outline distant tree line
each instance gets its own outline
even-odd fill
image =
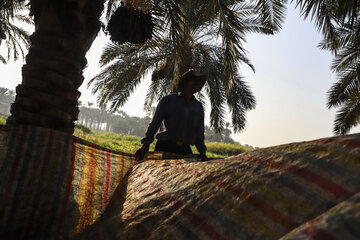
[[[139,136],[143,136],[151,119],[150,117],[146,117],[142,118],[129,116],[126,112],[120,110],[113,114],[109,112],[104,108],[100,108],[94,107],[94,103],[88,103],[87,106],[80,106],[80,112],[78,118],[77,123],[84,125],[92,129],[99,131],[105,131],[117,133],[123,133],[131,135]]]
[[[14,102],[15,98],[15,92],[12,90],[10,90],[6,88],[0,87],[0,103],[5,103],[9,104]]]
[[[85,105],[80,102],[80,111],[77,122],[78,123],[97,131],[105,131],[117,133],[123,133],[143,137],[151,120],[150,116],[146,116],[142,118],[138,117],[130,116],[125,112],[120,110],[115,113],[111,113],[102,108],[96,107],[93,103],[89,102]],[[230,129],[230,123],[226,123],[224,128],[219,132],[212,128],[205,126],[205,139],[209,142],[237,143],[231,137],[232,132]],[[6,88],[0,87],[0,103],[12,104],[15,99],[15,92]],[[254,147],[246,144],[245,146],[253,149]]]
[[[0,87],[0,115],[3,116],[9,116],[10,114],[10,105],[15,99],[15,92],[6,88]]]
[[[213,128],[208,127],[210,126],[205,126],[205,137],[206,141],[213,142],[219,142],[230,143],[234,143],[236,142],[232,139],[230,135],[231,135],[232,131],[229,129],[230,125],[229,123],[226,123],[225,128],[220,132],[217,131]]]
[[[93,103],[88,102],[86,106],[80,104],[80,112],[78,118],[77,123],[88,127],[94,130],[101,131],[105,131],[117,133],[123,133],[143,137],[151,120],[150,116],[146,116],[142,118],[138,117],[130,116],[125,112],[120,110],[115,113],[111,113],[102,108],[95,107]],[[231,137],[230,123],[226,123],[225,128],[220,131],[222,132],[214,131],[216,130],[205,125],[205,137],[206,141],[215,142],[236,143]]]

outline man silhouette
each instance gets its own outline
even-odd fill
[[[190,145],[195,145],[200,154],[201,160],[206,161],[206,147],[204,143],[204,111],[201,103],[195,98],[194,93],[200,91],[206,81],[206,75],[195,70],[191,69],[183,74],[179,81],[180,92],[168,95],[161,99],[157,107],[153,118],[145,134],[145,137],[141,140],[142,146],[135,154],[136,160],[142,160],[149,149],[149,145],[154,141],[154,137],[156,133],[157,142],[155,147],[155,151],[171,152],[178,154],[193,154]],[[160,126],[162,126],[160,131],[158,132]]]

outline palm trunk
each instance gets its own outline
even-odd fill
[[[77,118],[79,112],[77,99],[81,96],[78,90],[84,79],[82,74],[87,62],[85,56],[97,34],[101,25],[99,20],[103,9],[104,0],[53,1],[32,0],[31,5],[35,21],[35,31],[31,37],[31,46],[28,54],[26,58],[26,63],[22,69],[22,75],[23,79],[21,84],[17,86],[16,91],[17,95],[14,103],[11,108],[11,115],[6,124],[26,124],[44,127],[72,133],[74,129],[74,122]]]

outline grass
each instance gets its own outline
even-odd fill
[[[6,119],[8,118],[2,115],[0,115],[0,123],[1,125],[5,125],[6,123]]]

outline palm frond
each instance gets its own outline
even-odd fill
[[[226,121],[225,119],[226,115],[226,110],[225,106],[226,102],[225,93],[221,85],[221,81],[218,80],[220,79],[213,79],[209,78],[205,86],[207,94],[209,97],[211,105],[210,120],[210,125],[218,132],[219,132],[224,128]]]
[[[29,25],[34,25],[34,22],[32,18],[27,15],[19,15],[21,14],[14,16],[14,20],[15,19],[20,22],[25,23]]]
[[[340,134],[344,134],[348,133],[351,128],[359,124],[360,122],[360,90],[358,90],[357,94],[347,101],[337,113],[336,115],[334,127],[334,133],[339,135]]]
[[[268,30],[262,26],[255,16],[257,15],[253,8],[256,6],[246,3],[230,5],[229,6],[228,1],[214,1],[214,9],[216,9],[216,15],[218,19],[218,34],[220,34],[222,38],[223,52],[223,59],[222,59],[224,66],[222,76],[225,91],[228,92],[231,88],[235,80],[237,65],[240,61],[248,65],[254,70],[254,68],[246,56],[246,52],[242,45],[245,40],[245,33],[252,32],[262,32],[266,33]]]
[[[13,59],[16,61],[20,55],[24,58],[25,56],[24,48],[27,49],[29,48],[29,43],[30,41],[29,36],[27,32],[11,23],[8,23],[5,28],[3,28],[4,31],[6,36],[5,43],[7,47],[8,53],[8,59],[10,59],[12,53]]]
[[[1,0],[0,3],[0,8],[1,16],[5,18],[6,19],[12,19],[22,11],[27,8],[26,2],[21,0]]]
[[[359,77],[360,75],[360,70],[358,69],[355,69],[347,71],[347,74],[342,75],[340,79],[332,86],[328,92],[328,102],[327,104],[328,108],[335,107],[337,107],[345,103],[350,98],[359,91],[360,85]]]
[[[323,50],[328,50],[332,52],[332,53],[336,55],[338,51],[339,48],[341,48],[341,46],[346,46],[351,39],[351,34],[348,33],[350,32],[346,32],[347,30],[343,28],[336,28],[332,30],[333,32],[333,36],[329,38],[328,39],[325,35],[324,37],[318,45],[319,48]]]
[[[350,29],[339,27],[341,29],[348,29],[345,31],[341,31],[340,39],[341,46],[340,44],[336,54],[331,67],[337,74],[338,80],[331,88],[328,93],[328,102],[327,104],[329,108],[341,106],[351,99],[353,96],[358,94],[360,83],[360,35],[356,33],[358,31],[349,31]],[[360,29],[360,25],[358,20],[357,24],[357,28]]]
[[[158,16],[163,16],[166,21],[166,24],[170,27],[168,27],[171,38],[174,43],[178,42],[181,38],[181,35],[184,24],[184,18],[185,20],[184,14],[182,10],[184,5],[188,2],[187,1],[165,0],[157,0],[151,5],[152,13]],[[176,44],[173,45],[177,46]]]
[[[151,111],[153,104],[157,102],[162,98],[170,93],[172,78],[164,77],[166,78],[159,79],[158,81],[154,82],[151,83],[150,88],[149,88],[145,99],[144,108],[147,111]]]
[[[246,122],[246,111],[254,109],[256,104],[256,101],[250,89],[246,84],[241,78],[240,76],[237,76],[236,81],[231,90],[227,96],[227,101],[231,114],[232,121],[234,132],[238,132],[244,129]]]
[[[133,45],[120,46],[120,45],[116,43],[110,42],[111,43],[107,43],[101,55],[100,60],[99,62],[101,67],[105,66],[111,62],[112,61],[120,58],[123,54],[123,52],[127,50],[127,46],[131,46]],[[135,48],[133,47],[129,49],[131,49],[135,52]]]
[[[127,100],[130,95],[141,81],[142,77],[147,73],[152,70],[154,65],[158,64],[163,60],[163,56],[160,54],[156,55],[152,54],[152,51],[143,46],[129,44],[121,47],[117,45],[108,45],[108,47],[102,56],[102,63],[109,63],[105,69],[92,79],[90,81],[88,85],[89,86],[93,84],[92,93],[99,93],[99,101],[102,106],[110,102],[110,111],[116,111],[118,107],[122,106]],[[113,54],[110,50],[114,47],[118,54]]]
[[[348,69],[357,68],[355,67],[360,66],[360,38],[359,41],[353,44],[350,44],[340,49],[334,59],[331,68],[337,72],[342,72],[347,70]]]
[[[320,44],[321,47],[329,49],[332,51],[336,52],[336,50],[344,45],[339,38],[343,35],[343,31],[345,26],[349,29],[353,29],[357,25],[358,17],[358,13],[360,10],[360,1],[356,0],[344,1],[333,1],[311,0],[296,0],[296,6],[299,7],[304,18],[308,18],[310,16],[318,30],[322,32],[325,40]]]
[[[150,86],[147,92],[147,94],[145,98],[144,109],[146,112],[150,112],[152,111],[152,107],[156,99],[159,94],[159,90],[161,85],[161,82],[159,81],[153,81]]]
[[[106,5],[105,16],[106,21],[109,21],[111,16],[114,12],[117,6],[118,7],[120,3],[120,1],[118,0],[108,0]]]
[[[336,33],[336,26],[334,20],[338,18],[335,14],[336,8],[334,1],[309,0],[306,1],[302,0],[296,0],[296,6],[300,8],[301,13],[304,17],[304,20],[310,16],[311,20],[313,20],[317,29],[322,32],[325,39],[327,39],[328,45],[331,50],[335,51],[337,47],[338,36]]]
[[[1,54],[0,56],[0,62],[3,62],[1,63],[6,64],[7,61],[6,60]]]
[[[126,74],[124,74],[124,69],[118,73],[117,78],[114,78],[114,75],[112,73],[111,78],[106,77],[106,74],[102,75],[103,79],[94,79],[98,80],[95,84],[93,90],[99,93],[98,97],[99,105],[104,106],[108,103],[110,103],[110,111],[116,111],[120,107],[124,105],[130,95],[135,89],[137,85],[141,82],[142,75],[144,74],[144,68],[139,64],[134,64],[133,66],[129,66],[126,70]],[[113,71],[119,67],[117,65],[114,69],[108,69],[108,71]]]
[[[204,108],[206,107],[206,100],[205,102],[206,97],[204,93],[204,89],[203,89],[197,93],[196,94],[196,99],[201,103]]]
[[[257,0],[256,3],[256,7],[255,9],[257,13],[258,11],[259,17],[259,21],[270,31],[269,33],[274,32],[272,33],[279,32],[284,21],[286,14],[286,6],[288,1],[286,0]]]
[[[2,0],[0,3],[0,34],[3,39],[4,45],[7,49],[7,61],[12,57],[17,60],[19,56],[25,57],[24,49],[28,49],[30,41],[29,35],[26,31],[21,28],[17,27],[14,22],[24,22],[30,24],[34,24],[30,17],[22,15],[21,14],[27,7],[25,3],[21,1],[14,1]]]

